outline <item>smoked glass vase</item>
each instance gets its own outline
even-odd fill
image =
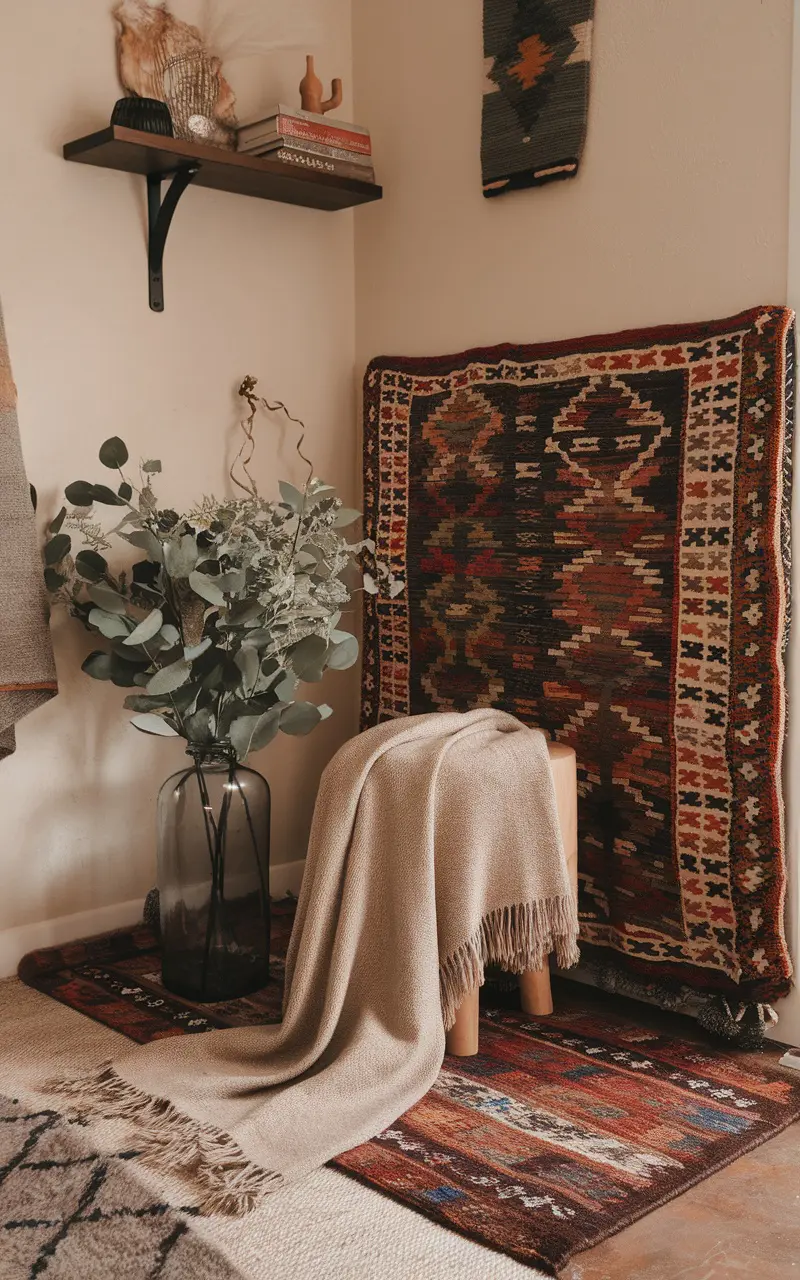
[[[226,744],[188,748],[193,764],[165,781],[158,796],[158,877],[162,950],[162,976],[165,987],[177,994],[201,1002],[226,1001],[255,991],[266,985],[269,975],[270,918],[269,883],[270,793],[266,780],[254,770],[240,766]]]

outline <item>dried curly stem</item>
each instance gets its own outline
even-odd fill
[[[234,484],[254,498],[258,497],[257,484],[249,470],[249,464],[252,460],[255,450],[255,443],[253,431],[255,418],[260,406],[270,412],[282,411],[288,420],[298,425],[302,430],[296,446],[297,453],[308,468],[307,487],[313,475],[313,464],[303,452],[302,447],[305,439],[306,429],[304,422],[290,413],[282,400],[271,403],[265,398],[256,394],[257,379],[248,374],[239,386],[238,393],[247,403],[249,411],[240,424],[245,438],[230,469],[230,477]],[[237,465],[247,480],[243,481],[237,476]]]

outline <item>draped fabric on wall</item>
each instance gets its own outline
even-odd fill
[[[580,895],[582,946],[598,963],[634,976],[664,1000],[680,991],[716,993],[735,1008],[769,1001],[789,990],[791,967],[783,932],[785,873],[780,779],[785,703],[783,655],[787,633],[788,499],[794,332],[792,312],[766,306],[718,323],[672,327],[528,347],[503,346],[442,358],[374,359],[365,379],[365,532],[407,587],[394,601],[381,595],[366,605],[363,723],[430,709],[500,706],[575,748],[579,764]]]
[[[20,442],[16,405],[16,391],[0,312],[0,760],[15,750],[14,725],[26,714],[54,695],[57,689],[55,666],[49,629],[42,574],[42,564],[37,542],[31,493],[26,477]]]

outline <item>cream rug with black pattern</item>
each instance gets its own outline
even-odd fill
[[[173,1207],[156,1197],[143,1182],[132,1177],[126,1166],[135,1153],[126,1151],[110,1155],[92,1150],[80,1128],[50,1109],[39,1109],[0,1095],[0,1275],[3,1280],[131,1280],[234,1280],[236,1274],[227,1261],[191,1231],[190,1220],[196,1211],[190,1207]]]

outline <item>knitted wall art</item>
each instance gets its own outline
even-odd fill
[[[501,346],[442,358],[378,358],[368,368],[365,387],[365,532],[406,587],[404,594],[366,602],[363,724],[415,712],[494,705],[575,747],[579,770],[579,869],[582,953],[663,996],[687,988],[738,1012],[788,992],[791,968],[783,931],[785,880],[781,778],[785,701],[783,654],[787,631],[788,465],[792,421],[793,313],[764,306],[719,323],[674,326],[530,347]]]
[[[484,90],[481,158],[484,196],[493,197],[509,190],[576,176],[586,134],[594,0],[484,0],[484,48],[486,77]]]

